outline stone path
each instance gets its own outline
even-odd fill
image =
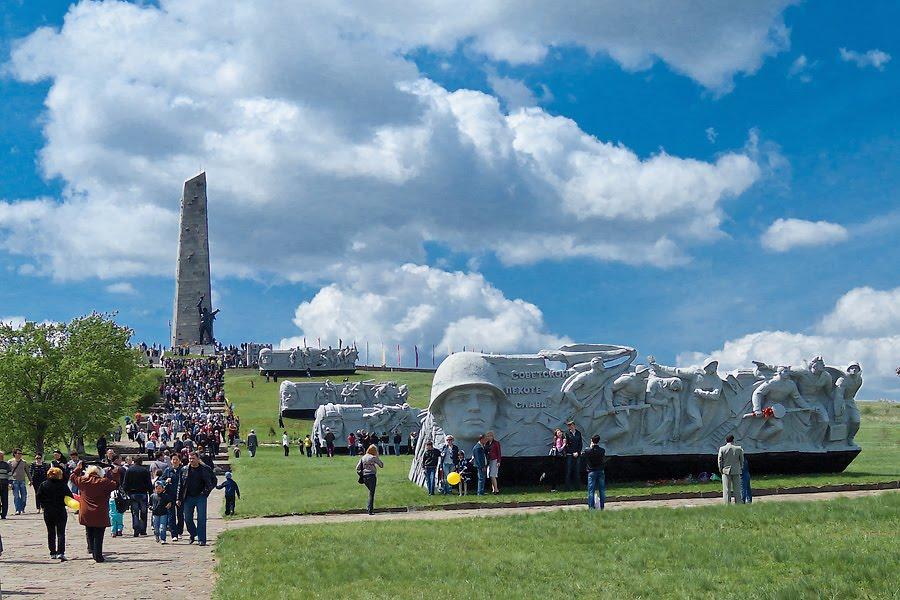
[[[0,560],[0,579],[4,598],[52,596],[58,598],[90,597],[93,593],[102,599],[209,598],[214,586],[215,559],[212,547],[189,546],[186,541],[164,546],[157,545],[152,538],[107,538],[105,544],[108,561],[100,566],[87,557],[83,530],[70,515],[67,530],[68,562],[63,564],[50,560],[46,548],[46,537],[42,517],[32,510],[23,516],[10,518],[0,524],[5,550]],[[461,510],[436,510],[399,513],[380,513],[373,516],[355,515],[299,516],[271,518],[252,518],[225,522],[217,513],[222,502],[221,492],[217,490],[210,498],[210,517],[208,523],[208,536],[211,542],[224,530],[265,525],[321,524],[363,521],[439,520],[539,513],[562,510],[584,510],[585,506],[563,506]],[[703,498],[609,503],[607,510],[621,510],[655,507],[686,508],[718,504],[722,500]],[[898,491],[859,491],[777,495],[758,497],[757,502],[826,500],[836,498],[855,498]],[[126,536],[130,530],[130,517],[126,513]]]
[[[125,514],[125,537],[110,539],[108,529],[104,542],[105,563],[97,564],[88,556],[83,527],[77,524],[77,516],[69,514],[66,533],[66,564],[51,560],[47,548],[46,530],[41,515],[34,511],[33,498],[29,495],[28,512],[22,516],[10,516],[0,523],[0,534],[3,538],[4,551],[0,561],[0,583],[3,599],[23,597],[72,599],[76,598],[117,599],[209,599],[214,586],[213,571],[215,564],[213,546],[188,545],[187,540],[162,546],[155,543],[153,536],[131,538],[130,513]],[[224,520],[218,515],[222,502],[222,492],[215,489],[209,500],[208,537],[211,542],[224,529]]]

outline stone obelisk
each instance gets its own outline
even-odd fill
[[[192,346],[200,344],[200,330],[201,320],[198,305],[201,301],[206,311],[211,311],[211,290],[207,206],[206,174],[203,172],[184,183],[180,217],[180,231],[178,251],[174,308],[171,329],[171,343],[173,347],[185,345]],[[210,338],[212,333],[210,324]]]

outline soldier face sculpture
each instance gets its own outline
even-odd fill
[[[710,361],[705,364],[703,368],[704,372],[708,375],[714,375],[717,373],[718,361]]]
[[[824,359],[820,356],[816,356],[810,361],[809,366],[809,371],[814,374],[819,374],[824,370],[825,366]]]
[[[493,388],[486,385],[474,384],[460,387],[448,392],[442,403],[440,413],[440,423],[443,430],[447,432],[452,432],[461,439],[475,439],[493,426],[498,413],[499,401]]]

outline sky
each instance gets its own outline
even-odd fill
[[[207,172],[216,335],[222,342],[348,342],[370,348],[370,361],[395,363],[398,344],[408,366],[418,346],[422,365],[464,347],[491,352],[530,352],[569,342],[624,343],[662,362],[690,365],[715,355],[724,370],[752,366],[751,360],[797,365],[818,354],[837,367],[859,359],[866,384],[862,397],[900,399],[900,283],[900,111],[900,45],[893,27],[900,19],[897,3],[793,2],[432,2],[426,3],[167,0],[132,2],[6,1],[0,8],[0,319],[63,320],[94,310],[113,311],[146,342],[166,342],[172,310],[181,185],[202,169]]]

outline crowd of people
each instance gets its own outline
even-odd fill
[[[21,449],[16,448],[10,461],[0,451],[0,516],[5,519],[8,513],[8,490],[12,490],[15,517],[25,513],[31,487],[36,511],[43,513],[51,559],[66,561],[66,503],[76,499],[79,523],[85,527],[88,552],[98,562],[104,562],[103,545],[106,529],[114,537],[122,537],[125,531],[125,513],[129,512],[132,537],[148,536],[148,529],[160,544],[180,540],[186,528],[190,544],[206,545],[207,498],[214,488],[225,489],[227,514],[233,514],[240,489],[229,472],[222,483],[217,485],[214,460],[224,443],[238,444],[241,424],[224,399],[224,364],[215,358],[197,359],[168,358],[164,361],[165,375],[160,387],[160,409],[147,415],[139,413],[126,418],[126,435],[139,446],[139,455],[123,457],[107,445],[105,435],[97,441],[98,459],[86,462],[77,452],[71,452],[67,461],[58,449],[48,464],[38,452],[30,464],[25,460]],[[213,403],[225,403],[224,413],[213,409]]]

